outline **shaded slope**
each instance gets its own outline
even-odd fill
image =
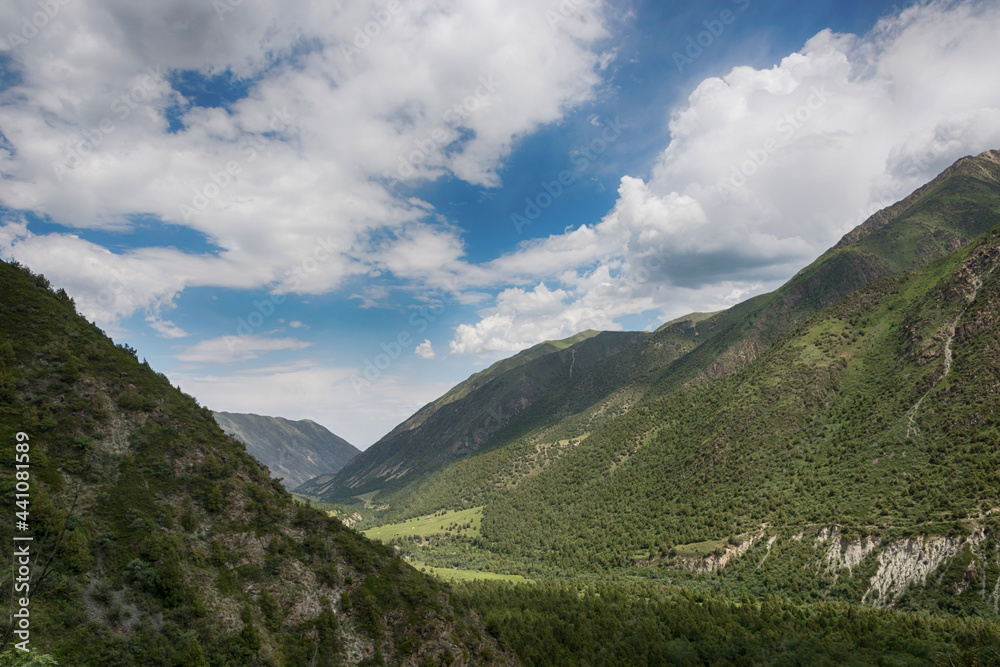
[[[453,659],[457,650],[471,660],[509,662],[472,614],[453,606],[446,591],[384,549],[315,510],[298,505],[236,441],[221,432],[210,412],[135,358],[135,350],[115,344],[77,314],[65,291],[53,292],[44,278],[0,261],[0,456],[5,464],[1,487],[6,508],[15,507],[15,433],[26,433],[30,447],[30,529],[36,556],[30,577],[31,648],[55,655],[63,665],[215,665],[333,665],[381,657],[402,665]],[[10,563],[14,521],[4,521],[0,557]],[[2,591],[10,596],[11,581],[3,578]]]
[[[280,479],[285,487],[291,489],[321,474],[335,473],[361,451],[319,424],[308,420],[292,421],[279,417],[270,417],[251,414],[216,412],[213,417],[223,430],[245,444],[248,453],[267,466],[273,476]]]

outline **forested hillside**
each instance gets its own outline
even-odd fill
[[[18,266],[0,263],[0,459],[3,463],[2,496],[9,515],[3,522],[1,560],[11,563],[15,512],[15,444],[28,454],[30,493],[18,535],[31,535],[34,556],[28,577],[30,604],[30,649],[53,656],[63,665],[310,665],[367,664],[511,663],[468,608],[455,604],[445,588],[404,563],[391,549],[369,541],[323,513],[297,503],[237,441],[223,434],[209,412],[135,357],[135,350],[115,344],[80,316],[63,290],[53,291],[46,279]],[[4,622],[3,645],[12,648],[12,624]],[[0,580],[5,600],[13,593],[9,575]]]
[[[1000,230],[996,230],[924,269],[875,282],[804,323],[741,372],[722,379],[694,384],[647,402],[626,415],[608,422],[551,468],[498,496],[483,510],[482,545],[490,550],[549,561],[565,567],[606,568],[636,563],[681,565],[685,545],[706,542],[721,550],[779,535],[779,540],[834,524],[849,542],[874,534],[881,543],[928,534],[976,536],[969,545],[981,562],[976,572],[988,574],[990,595],[978,600],[984,609],[997,606],[994,588],[1000,574],[997,546],[1000,529],[995,512],[1000,506],[995,475],[1000,466],[1000,276]]]

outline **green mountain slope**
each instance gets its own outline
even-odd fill
[[[215,412],[213,416],[223,431],[245,444],[248,453],[267,466],[273,476],[280,479],[286,488],[291,489],[321,474],[335,473],[361,451],[323,426],[309,420],[293,421],[282,418],[239,413]]]
[[[676,390],[694,381],[726,377],[745,367],[802,321],[875,280],[929,264],[1000,222],[1000,151],[989,151],[979,156],[964,158],[901,202],[878,213],[776,291],[749,300],[720,313],[691,315],[666,324],[654,333],[604,333],[553,351],[543,345],[492,366],[420,411],[336,474],[311,481],[299,491],[330,501],[343,502],[354,496],[378,492],[377,503],[390,505],[390,516],[414,515],[445,507],[470,506],[551,464],[607,420],[628,411],[646,399]]]
[[[754,592],[824,593],[879,606],[944,608],[961,613],[996,614],[1000,601],[1000,391],[1000,232],[996,227],[971,244],[922,269],[873,282],[803,323],[740,372],[664,394],[609,422],[554,465],[495,498],[483,511],[479,546],[489,551],[567,568],[599,569],[625,567],[716,570]]]
[[[30,649],[54,655],[63,665],[331,665],[369,661],[411,665],[454,661],[512,663],[471,612],[452,603],[449,592],[403,562],[392,550],[370,542],[319,511],[298,504],[239,443],[219,430],[210,412],[135,358],[135,350],[116,345],[78,314],[64,291],[53,292],[44,278],[0,261],[0,453],[3,503],[9,513],[3,522],[0,559],[11,564],[16,510],[24,513],[17,535],[30,535],[33,558],[25,576],[30,589],[13,592],[9,569],[0,581],[5,600],[30,596]],[[20,640],[5,619],[0,630],[4,647]],[[29,498],[17,497],[19,483],[30,486]],[[26,468],[15,478],[15,454]]]

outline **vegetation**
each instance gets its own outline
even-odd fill
[[[999,537],[987,515],[1000,504],[989,476],[1000,466],[996,348],[998,278],[994,270],[1000,259],[1000,231],[991,231],[976,243],[923,270],[876,282],[803,324],[746,369],[730,377],[694,385],[648,401],[628,414],[606,423],[555,465],[498,497],[484,509],[481,543],[487,550],[545,560],[564,568],[604,569],[631,565],[642,558],[664,563],[679,546],[753,533],[765,526],[799,530],[811,525],[840,525],[852,531],[886,535],[893,528],[917,531],[933,522],[966,521],[967,535],[980,526]],[[981,282],[976,301],[948,298]],[[947,343],[940,330],[955,325],[955,342]]]
[[[456,568],[438,568],[415,561],[410,561],[413,566],[432,576],[449,581],[461,581],[494,580],[505,581],[519,583],[527,583],[531,581],[520,575],[501,574],[486,571],[455,569]]]
[[[578,582],[520,585],[498,582],[473,582],[457,588],[479,612],[489,630],[509,642],[525,666],[598,664],[613,666],[681,664],[748,665],[827,665],[921,664],[1000,665],[1000,624],[993,621],[912,614],[871,609],[836,602],[797,603],[775,595],[734,598],[676,587],[640,582]]]
[[[386,542],[399,538],[421,538],[433,535],[443,535],[450,536],[452,533],[469,537],[478,537],[482,512],[482,507],[458,511],[440,511],[422,518],[416,518],[397,524],[384,525],[364,531],[366,537]]]
[[[930,265],[1000,223],[1000,168],[994,152],[962,160],[903,201],[876,214],[779,289],[715,314],[696,313],[669,323],[653,333],[585,333],[577,340],[539,345],[479,373],[423,409],[356,458],[338,474],[305,484],[299,491],[332,502],[350,502],[353,495],[377,493],[375,505],[388,507],[382,520],[392,522],[439,510],[488,505],[502,475],[512,478],[511,467],[532,465],[533,448],[582,438],[646,402],[654,402],[693,383],[729,377],[743,369],[797,327],[851,293],[881,279]],[[852,326],[851,338],[866,330]]]
[[[71,300],[25,269],[0,264],[0,457],[12,471],[15,432],[31,434],[31,522],[39,550],[52,558],[34,571],[33,628],[43,651],[71,664],[432,664],[510,662],[509,645],[523,664],[1000,664],[1000,500],[996,480],[1000,451],[1000,154],[961,161],[903,202],[877,214],[780,289],[719,313],[691,315],[648,333],[585,332],[572,340],[544,343],[475,375],[424,409],[335,474],[311,479],[292,497],[191,399],[76,315]],[[461,580],[457,595],[407,562],[443,579]],[[15,481],[7,476],[0,490],[11,507]],[[9,559],[12,527],[8,522],[0,551]],[[332,516],[368,529],[369,541]]]

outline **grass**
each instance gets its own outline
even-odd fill
[[[411,561],[411,565],[425,573],[447,581],[463,581],[492,580],[505,581],[517,583],[533,583],[531,580],[519,575],[500,574],[491,572],[446,568],[441,568],[429,566],[417,561]]]
[[[457,511],[442,511],[435,514],[408,520],[401,523],[380,526],[364,531],[366,537],[386,542],[398,537],[423,537],[448,533],[463,535],[469,537],[475,537],[479,535],[483,507],[475,507]],[[464,528],[469,523],[471,527]]]
[[[724,550],[727,544],[727,539],[720,540],[709,540],[695,543],[679,545],[674,547],[677,556],[687,558],[696,557],[702,557],[710,555],[718,549]]]

